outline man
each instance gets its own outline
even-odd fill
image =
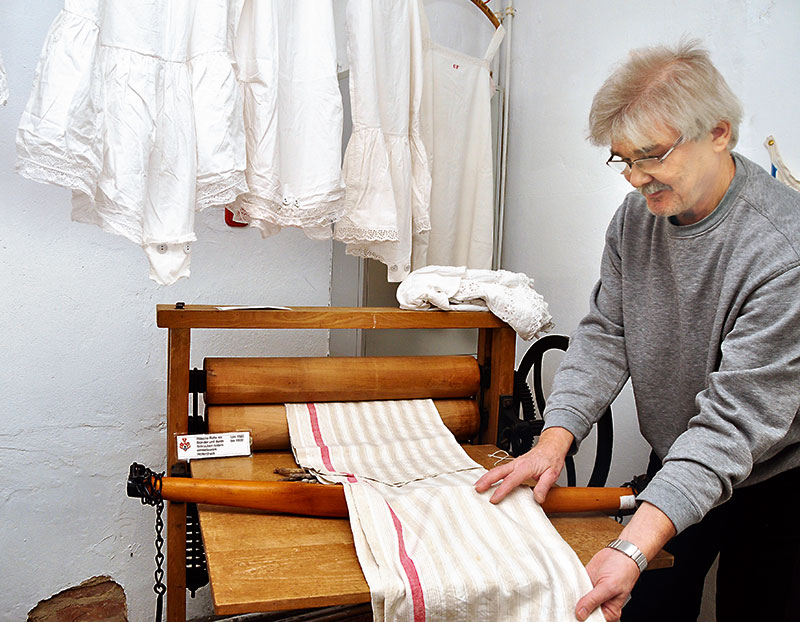
[[[527,477],[539,480],[533,493],[541,503],[561,472],[565,456],[579,444],[630,376],[641,430],[663,464],[639,497],[637,510],[615,543],[598,552],[586,567],[595,588],[576,604],[579,621],[600,605],[607,620],[685,621],[697,619],[705,576],[719,551],[717,620],[797,620],[800,615],[800,524],[791,510],[800,483],[800,194],[776,181],[754,163],[731,151],[736,144],[742,107],[704,51],[689,40],[672,49],[661,47],[634,51],[626,63],[611,75],[594,98],[590,116],[590,141],[611,147],[608,165],[621,172],[637,191],[628,195],[607,229],[600,279],[591,294],[589,314],[581,321],[555,379],[540,440],[530,452],[485,474],[475,485],[479,493],[503,479],[490,498],[495,504]],[[640,574],[640,568],[663,547],[675,556],[675,567]]]

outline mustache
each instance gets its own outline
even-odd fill
[[[654,179],[654,180],[645,185],[636,189],[636,190],[644,196],[663,190],[670,190],[673,188],[668,185]]]

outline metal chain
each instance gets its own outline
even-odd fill
[[[155,526],[156,536],[155,541],[156,553],[155,555],[156,569],[154,573],[155,584],[153,589],[157,596],[155,622],[161,622],[163,609],[163,597],[167,587],[163,581],[164,575],[163,564],[165,556],[162,551],[164,542],[163,533],[164,523],[162,517],[164,505],[163,499],[159,499],[156,505],[156,515]]]
[[[163,533],[164,523],[162,517],[164,506],[164,502],[161,494],[164,472],[157,473],[145,468],[141,482],[138,487],[141,494],[141,504],[154,506],[156,511],[155,526],[156,537],[155,542],[156,552],[155,556],[156,568],[154,574],[155,584],[153,589],[157,596],[155,622],[161,622],[163,611],[163,597],[166,591],[166,586],[163,581],[164,575],[163,564],[165,557],[162,550],[164,543]]]

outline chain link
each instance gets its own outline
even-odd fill
[[[156,535],[155,540],[156,555],[155,555],[156,569],[154,573],[155,584],[153,589],[157,596],[155,622],[161,622],[163,611],[163,597],[167,588],[163,580],[164,576],[163,564],[165,557],[163,551],[164,540],[163,536],[164,522],[162,517],[164,506],[164,502],[161,494],[164,472],[157,473],[145,468],[140,481],[137,487],[140,493],[142,505],[154,506],[156,511],[155,526]]]
[[[164,576],[163,563],[165,557],[162,550],[164,542],[163,533],[164,524],[162,516],[164,505],[163,499],[159,499],[155,507],[156,511],[155,529],[156,533],[155,543],[156,551],[155,557],[156,567],[154,574],[155,583],[153,589],[157,596],[155,622],[161,622],[163,609],[163,597],[166,591],[166,586],[163,580]]]

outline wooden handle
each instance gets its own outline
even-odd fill
[[[348,517],[348,511],[342,486],[309,483],[207,479],[163,477],[161,494],[164,499],[179,502],[187,502],[245,508],[270,512],[322,517]],[[621,498],[634,496],[631,488],[613,488],[562,487],[551,489],[542,507],[547,514],[593,511],[615,513],[621,508]]]
[[[161,495],[165,500],[246,508],[270,512],[323,517],[348,517],[348,511],[342,486],[296,482],[229,480],[163,477]]]
[[[633,506],[634,491],[630,488],[602,487],[557,487],[550,490],[542,506],[546,514],[587,512],[592,511],[604,512],[612,514],[622,509]]]

